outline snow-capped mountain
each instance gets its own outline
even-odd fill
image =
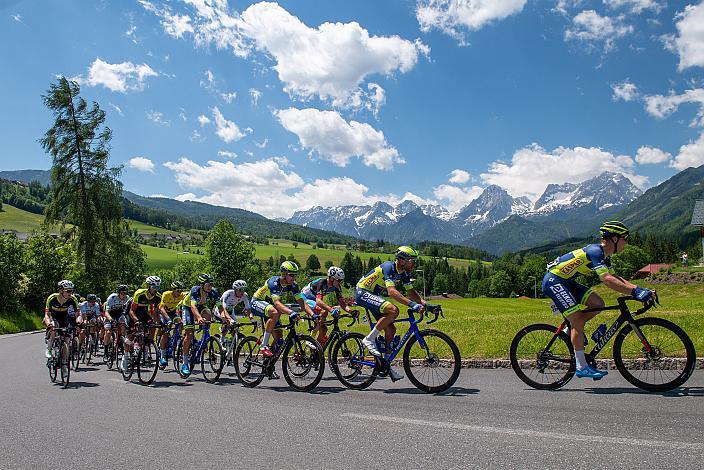
[[[404,200],[395,207],[385,202],[377,202],[373,205],[325,207],[317,206],[305,211],[298,211],[287,222],[295,224],[334,231],[371,240],[382,239],[397,242],[412,242],[426,240],[449,242],[471,242],[471,238],[487,231],[514,215],[538,222],[558,219],[562,221],[578,221],[585,227],[589,226],[588,219],[609,216],[642,194],[626,177],[620,174],[606,172],[596,177],[580,183],[551,184],[534,204],[526,197],[514,198],[499,186],[493,185],[487,187],[480,196],[458,211],[452,212],[439,205],[419,205],[409,200]]]

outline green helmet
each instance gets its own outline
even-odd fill
[[[401,246],[396,249],[395,258],[398,259],[402,259],[406,260],[411,259],[417,259],[419,255],[416,250],[409,246]]]
[[[291,274],[298,274],[299,272],[299,266],[294,262],[290,261],[286,261],[281,264],[280,268],[281,272],[283,272]]]
[[[180,281],[178,281],[176,280],[171,283],[170,287],[175,290],[181,290],[185,289],[185,285]]]
[[[214,282],[215,278],[212,275],[204,273],[202,273],[198,275],[198,282],[201,284]]]
[[[600,231],[602,238],[608,238],[615,235],[622,237],[629,235],[629,229],[622,222],[618,221],[608,221],[601,225]]]

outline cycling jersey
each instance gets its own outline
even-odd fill
[[[149,310],[151,305],[155,307],[161,302],[161,294],[158,292],[151,294],[148,288],[145,288],[136,290],[130,304],[132,305],[136,304],[135,315],[142,321],[150,320]]]
[[[547,266],[548,271],[564,279],[570,279],[574,277],[578,274],[584,274],[588,275],[594,272],[600,276],[606,273],[613,273],[611,266],[610,257],[605,256],[603,248],[601,244],[592,244],[582,248],[578,249],[557,258]]]
[[[105,309],[110,316],[116,320],[124,314],[124,307],[131,299],[127,294],[122,301],[117,293],[112,293],[107,299],[105,303]]]
[[[302,298],[298,284],[295,282],[285,287],[281,285],[280,280],[281,276],[272,276],[269,280],[253,294],[253,299],[262,300],[272,303],[277,300],[279,300],[282,295],[288,292],[292,293],[297,300]]]
[[[319,296],[324,296],[334,292],[338,297],[342,294],[340,289],[329,284],[327,277],[322,277],[313,280],[303,288],[301,292],[304,297],[311,300],[315,300]]]
[[[217,289],[213,288],[208,294],[203,290],[201,293],[201,287],[198,285],[192,287],[188,294],[185,295],[178,306],[183,307],[201,307],[205,306],[207,302],[211,300],[218,306],[221,304],[220,298]]]
[[[247,292],[243,293],[241,297],[237,297],[234,289],[230,289],[225,291],[220,299],[221,304],[225,307],[225,309],[232,313],[234,311],[234,307],[241,303],[244,303],[244,308],[248,310],[252,310],[251,309]]]
[[[69,325],[69,323],[75,325],[75,317],[76,313],[79,309],[79,305],[77,300],[74,296],[70,296],[63,304],[59,301],[61,295],[58,292],[50,295],[47,299],[45,307],[45,312],[47,313],[57,322],[59,327],[65,327]]]
[[[399,283],[408,288],[412,288],[410,273],[405,272],[399,273],[396,268],[396,263],[392,261],[386,261],[379,266],[372,270],[360,279],[356,286],[357,288],[372,292],[376,295],[385,294],[388,287],[396,287]]]
[[[81,315],[84,319],[89,320],[93,318],[96,318],[102,314],[101,304],[99,302],[95,302],[91,305],[89,301],[85,301],[79,304],[79,310]]]
[[[159,307],[164,307],[167,312],[171,312],[175,311],[179,303],[182,301],[186,294],[182,291],[178,296],[174,297],[174,291],[167,291],[162,293],[161,300]]]

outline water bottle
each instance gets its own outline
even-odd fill
[[[390,347],[389,350],[390,353],[396,350],[400,342],[400,335],[396,335],[393,339]]]
[[[380,336],[379,335],[376,339],[377,344],[377,348],[381,354],[385,353],[386,349],[386,341],[384,337]]]
[[[275,352],[276,351],[280,350],[283,346],[285,341],[284,340],[283,338],[279,338],[276,342],[274,348]]]
[[[606,331],[606,325],[607,324],[603,323],[599,325],[599,326],[594,332],[591,337],[594,342],[598,342],[599,339],[603,336]]]

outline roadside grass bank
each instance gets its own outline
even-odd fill
[[[5,334],[18,333],[28,331],[34,331],[39,329],[43,329],[42,318],[41,314],[29,312],[22,309],[14,313],[10,314],[0,314],[0,335]]]

